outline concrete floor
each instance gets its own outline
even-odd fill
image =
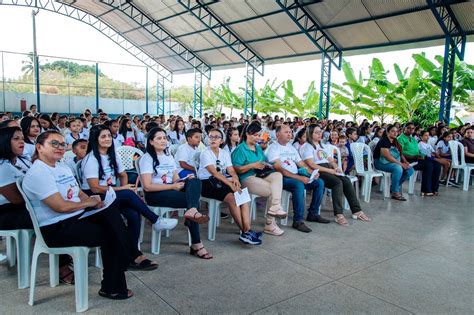
[[[226,314],[230,313],[285,314],[397,313],[444,314],[474,314],[474,196],[472,187],[469,192],[443,187],[439,197],[425,198],[410,195],[407,202],[383,200],[381,193],[374,190],[370,204],[361,203],[365,212],[374,219],[371,223],[350,220],[350,227],[343,228],[334,223],[326,225],[310,223],[313,233],[305,234],[286,227],[284,236],[278,237],[265,235],[263,246],[245,246],[238,241],[237,228],[226,220],[218,228],[216,242],[205,241],[205,245],[216,257],[209,262],[189,256],[186,245],[186,234],[182,225],[162,242],[162,254],[153,257],[160,265],[156,272],[127,272],[128,287],[135,292],[135,297],[125,301],[111,301],[98,296],[100,273],[95,267],[89,267],[89,313],[139,313]],[[47,260],[44,256],[39,268],[35,307],[27,305],[29,290],[17,290],[16,268],[10,269],[4,264],[0,266],[0,313],[74,313],[74,288],[69,286],[49,287]],[[323,215],[332,219],[331,206],[324,205]],[[150,244],[148,231],[142,249],[149,253]],[[263,218],[259,217],[254,226],[255,231],[263,228]],[[207,227],[203,226],[202,235],[207,235]]]

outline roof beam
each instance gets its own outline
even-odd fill
[[[193,15],[223,42],[227,47],[231,49],[254,69],[260,74],[263,75],[264,67],[264,60],[254,52],[252,48],[244,41],[242,40],[204,4],[198,0],[176,0]]]
[[[300,5],[299,0],[276,0],[277,3],[317,48],[339,69],[340,69],[342,62],[342,52],[328,35],[323,31],[318,23],[306,9]]]
[[[117,31],[106,23],[94,16],[77,8],[71,6],[61,2],[46,0],[0,0],[0,5],[10,5],[15,6],[36,8],[60,14],[64,16],[69,17],[89,25],[94,28],[128,52],[148,67],[167,80],[167,81],[172,82],[172,72],[157,62],[154,58],[144,51],[139,48],[135,43],[125,38]]]
[[[456,54],[460,60],[464,59],[465,46],[466,42],[466,35],[456,18],[456,17],[450,6],[451,1],[441,0],[426,0],[430,8],[444,33],[454,48]]]
[[[139,29],[143,29],[157,40],[156,43],[162,44],[168,48],[180,58],[189,64],[199,72],[203,74],[206,78],[210,79],[211,75],[211,67],[201,59],[191,50],[184,45],[171,34],[152,19],[132,2],[128,0],[98,0],[102,3],[114,8],[127,16],[139,25]]]

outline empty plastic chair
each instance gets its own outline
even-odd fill
[[[472,170],[474,170],[474,164],[468,163],[465,162],[465,154],[463,145],[459,142],[454,140],[449,141],[449,145],[452,157],[452,161],[450,169],[447,178],[450,178],[451,174],[453,170],[459,170],[456,176],[456,181],[458,181],[460,171],[464,172],[463,173],[463,190],[468,191],[470,180],[470,175]],[[447,180],[447,187],[449,183]]]

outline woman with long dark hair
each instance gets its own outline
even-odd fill
[[[225,136],[225,140],[221,146],[221,148],[228,152],[230,154],[233,152],[238,145],[240,140],[238,129],[234,127],[228,127]]]
[[[297,132],[292,144],[294,148],[295,148],[298,152],[300,148],[306,141],[306,127],[303,127]]]
[[[50,130],[54,130],[59,131],[55,125],[54,124],[51,118],[48,114],[44,114],[44,113],[39,115],[39,121],[43,130],[43,131]]]
[[[275,218],[285,218],[288,214],[281,208],[281,196],[282,192],[283,178],[281,173],[269,170],[268,164],[262,149],[259,145],[262,129],[259,121],[253,121],[243,130],[242,135],[241,142],[232,154],[232,163],[241,183],[243,187],[247,187],[250,193],[265,197],[269,197],[271,205],[267,212],[267,219],[264,229],[264,233],[277,236],[281,236],[284,232],[277,224]]]
[[[119,132],[120,136],[121,134],[125,142],[129,141],[131,140],[127,140],[131,138],[134,141],[132,142],[136,142],[136,138],[134,130],[132,128],[132,122],[131,120],[127,118],[123,118],[120,123]]]
[[[39,120],[34,117],[28,116],[21,119],[20,126],[22,130],[24,138],[25,146],[23,155],[24,154],[27,158],[31,159],[34,153],[35,149],[35,143],[36,139],[41,132],[41,125]]]
[[[182,144],[186,142],[186,138],[185,133],[186,133],[185,124],[182,118],[178,118],[175,123],[174,128],[174,129],[169,131],[168,136],[170,141],[172,145],[178,144]]]
[[[300,150],[301,157],[310,169],[315,170],[319,170],[320,178],[323,180],[326,187],[332,190],[332,198],[335,220],[340,225],[345,226],[349,225],[343,214],[343,209],[344,195],[347,199],[352,213],[352,218],[356,220],[367,221],[371,220],[363,213],[353,186],[349,178],[343,175],[343,171],[339,169],[334,159],[328,154],[327,150],[322,143],[322,130],[317,124],[311,124],[307,129],[307,143],[302,146]]]
[[[125,272],[130,265],[142,260],[141,254],[131,241],[119,212],[115,208],[113,203],[110,207],[80,220],[86,208],[96,208],[102,206],[102,202],[98,196],[89,196],[81,190],[71,170],[65,165],[59,162],[62,158],[67,146],[63,136],[57,131],[50,130],[41,134],[37,139],[34,163],[25,176],[23,183],[23,189],[31,202],[45,242],[50,247],[63,247],[76,246],[101,247],[103,266],[103,278],[99,292],[100,296],[116,300],[121,299],[127,299],[133,296],[133,292],[127,289]]]
[[[204,248],[200,238],[199,224],[209,222],[209,216],[199,213],[201,189],[201,182],[191,174],[184,180],[179,178],[176,162],[172,156],[168,153],[167,148],[168,142],[165,130],[156,127],[151,129],[147,137],[146,152],[141,158],[139,162],[142,185],[145,193],[145,199],[147,203],[152,206],[178,208],[185,208],[185,225],[188,227],[191,237],[192,244],[189,253],[203,259],[210,259],[214,257]]]
[[[127,220],[127,224],[133,238],[134,244],[138,245],[141,225],[141,214],[152,223],[153,228],[157,231],[173,229],[177,223],[177,219],[166,219],[160,218],[148,208],[140,198],[133,191],[134,185],[128,184],[128,178],[120,159],[115,151],[110,129],[102,125],[96,125],[91,128],[87,151],[87,154],[81,163],[82,181],[81,186],[85,193],[90,194],[97,194],[104,195],[111,186],[115,190],[117,197],[117,205],[120,211]],[[141,266],[132,266],[132,268],[151,268],[151,261],[145,260],[141,262]],[[156,264],[152,265],[156,268]]]

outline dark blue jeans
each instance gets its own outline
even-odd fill
[[[299,222],[304,220],[304,208],[305,204],[304,193],[305,189],[312,191],[312,198],[311,203],[308,209],[308,213],[314,215],[319,215],[320,211],[319,211],[323,196],[324,192],[324,181],[320,179],[315,180],[311,183],[306,185],[302,182],[298,180],[287,177],[283,177],[283,189],[292,192],[292,199],[293,207],[294,211],[293,222]]]
[[[422,172],[421,192],[426,193],[433,193],[438,192],[439,188],[439,181],[441,170],[441,165],[437,162],[433,160],[426,159],[422,160],[414,159],[408,159],[407,157],[408,162],[412,163],[413,162],[418,162],[418,164],[414,166],[414,169]]]
[[[147,203],[152,206],[176,208],[184,208],[186,209],[195,208],[199,210],[200,206],[201,186],[201,181],[196,178],[186,180],[183,191],[169,190],[153,192],[145,192],[145,199]],[[186,221],[185,224],[189,229],[191,236],[192,244],[197,244],[201,242],[200,237],[199,224],[191,221]]]

